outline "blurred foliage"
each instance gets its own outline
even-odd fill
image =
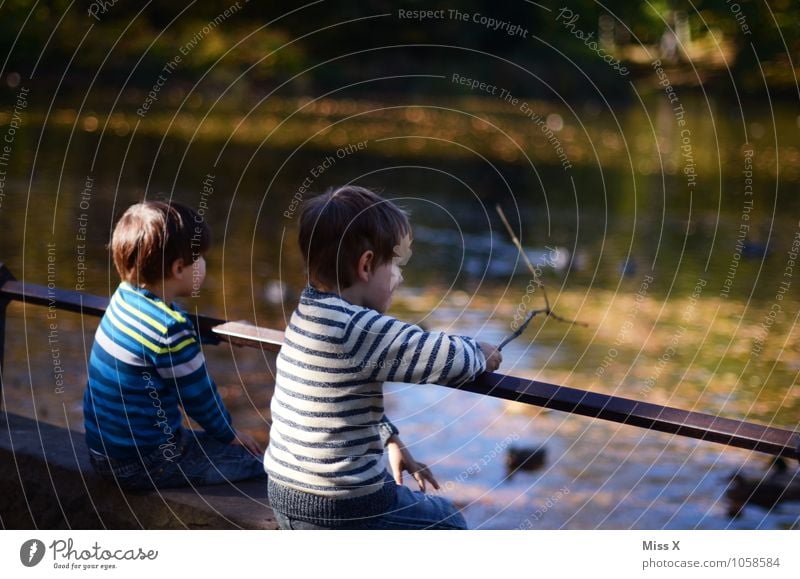
[[[200,33],[202,40],[182,61],[173,77],[192,83],[200,80],[226,87],[241,76],[237,90],[269,89],[312,67],[309,73],[290,83],[285,90],[297,94],[325,90],[376,76],[433,73],[462,66],[473,75],[508,75],[507,87],[522,94],[552,98],[545,85],[557,86],[559,94],[581,96],[586,89],[581,75],[588,74],[607,96],[624,95],[626,88],[611,67],[597,66],[597,56],[555,19],[563,4],[580,17],[576,27],[598,38],[600,17],[613,24],[614,53],[624,60],[636,59],[626,48],[648,47],[650,57],[676,16],[686,17],[692,40],[710,39],[702,48],[721,51],[725,40],[734,48],[724,59],[738,78],[758,80],[742,84],[744,92],[761,90],[760,69],[764,68],[771,82],[796,90],[792,64],[800,59],[800,10],[792,0],[741,0],[729,3],[723,0],[656,0],[642,3],[623,0],[565,0],[547,10],[524,1],[460,0],[455,6],[463,13],[476,13],[522,26],[530,32],[525,39],[489,29],[476,22],[448,18],[417,21],[398,19],[398,9],[415,10],[451,9],[454,5],[428,0],[372,0],[368,2],[333,0],[308,4],[209,0],[180,3],[156,0],[144,4],[130,1],[7,0],[0,4],[0,52],[7,57],[3,71],[59,79],[68,72],[67,83],[83,90],[88,82],[149,88],[164,66]],[[532,82],[530,77],[502,63],[506,60],[517,63],[545,82]],[[413,94],[420,84],[410,78],[396,89]],[[554,66],[554,48],[575,63]],[[700,60],[674,64],[688,68],[711,65]],[[232,13],[217,25],[203,29],[227,10]],[[442,84],[441,91],[464,92],[463,88]],[[640,74],[652,72],[640,61]],[[743,33],[743,21],[753,33]],[[370,92],[369,82],[359,91]]]

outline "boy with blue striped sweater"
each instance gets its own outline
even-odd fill
[[[494,346],[439,332],[428,332],[384,314],[402,277],[401,268],[411,256],[411,228],[406,214],[391,202],[362,187],[347,186],[316,197],[305,204],[300,219],[299,241],[310,279],[291,318],[277,362],[276,386],[271,405],[272,425],[264,464],[269,476],[269,498],[280,526],[285,529],[335,529],[466,528],[465,520],[451,502],[442,497],[424,494],[428,484],[440,488],[427,466],[413,458],[398,437],[398,431],[384,414],[383,384],[386,380],[414,383],[462,383],[487,370],[494,371],[503,359]],[[409,471],[424,492],[414,492],[402,485],[402,471]]]
[[[193,210],[180,204],[149,201],[128,207],[114,229],[111,245],[113,260],[122,281],[115,292],[97,330],[89,361],[88,382],[84,398],[86,439],[93,467],[102,477],[115,481],[123,488],[132,490],[213,484],[264,475],[260,449],[252,438],[233,429],[231,418],[208,372],[195,328],[185,312],[172,303],[173,298],[186,297],[199,288],[205,278],[205,254],[211,242],[208,226]],[[202,433],[183,428],[180,407],[206,430]]]

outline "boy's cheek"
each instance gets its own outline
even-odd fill
[[[389,286],[390,292],[394,292],[397,287],[402,283],[403,279],[401,269],[395,265],[392,265],[391,273],[390,282]]]
[[[411,239],[409,235],[405,235],[401,240],[399,244],[394,246],[393,252],[396,257],[393,260],[393,264],[403,266],[407,264],[412,254],[411,247]]]

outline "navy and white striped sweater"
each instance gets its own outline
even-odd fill
[[[294,518],[331,523],[381,514],[389,508],[394,500],[395,484],[387,475],[384,448],[387,437],[396,430],[384,415],[383,385],[386,381],[453,384],[468,381],[485,370],[485,359],[475,339],[424,330],[368,308],[353,305],[338,296],[306,287],[291,318],[277,362],[276,386],[271,405],[272,421],[269,446],[265,454],[265,467],[270,479],[270,502],[275,509]]]
[[[195,328],[187,315],[173,304],[168,306],[157,296],[146,289],[122,282],[114,294],[97,330],[89,361],[88,382],[84,397],[84,421],[88,448],[119,460],[135,460],[160,448],[174,447],[183,419],[179,405],[211,435],[222,442],[231,442],[235,435],[230,416],[207,369]]]

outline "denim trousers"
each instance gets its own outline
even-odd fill
[[[387,513],[370,519],[361,519],[358,523],[338,526],[324,526],[289,517],[275,510],[276,519],[281,530],[321,530],[344,529],[353,530],[399,530],[418,529],[441,530],[467,530],[467,523],[463,516],[450,500],[439,496],[433,496],[398,485],[395,503]]]
[[[95,471],[104,479],[116,482],[122,488],[128,490],[146,490],[217,484],[259,477],[267,481],[261,458],[253,455],[243,446],[219,442],[201,431],[182,430],[177,444],[179,452],[168,456],[160,449],[141,456],[141,459],[125,460],[114,459],[90,451],[90,460]]]

